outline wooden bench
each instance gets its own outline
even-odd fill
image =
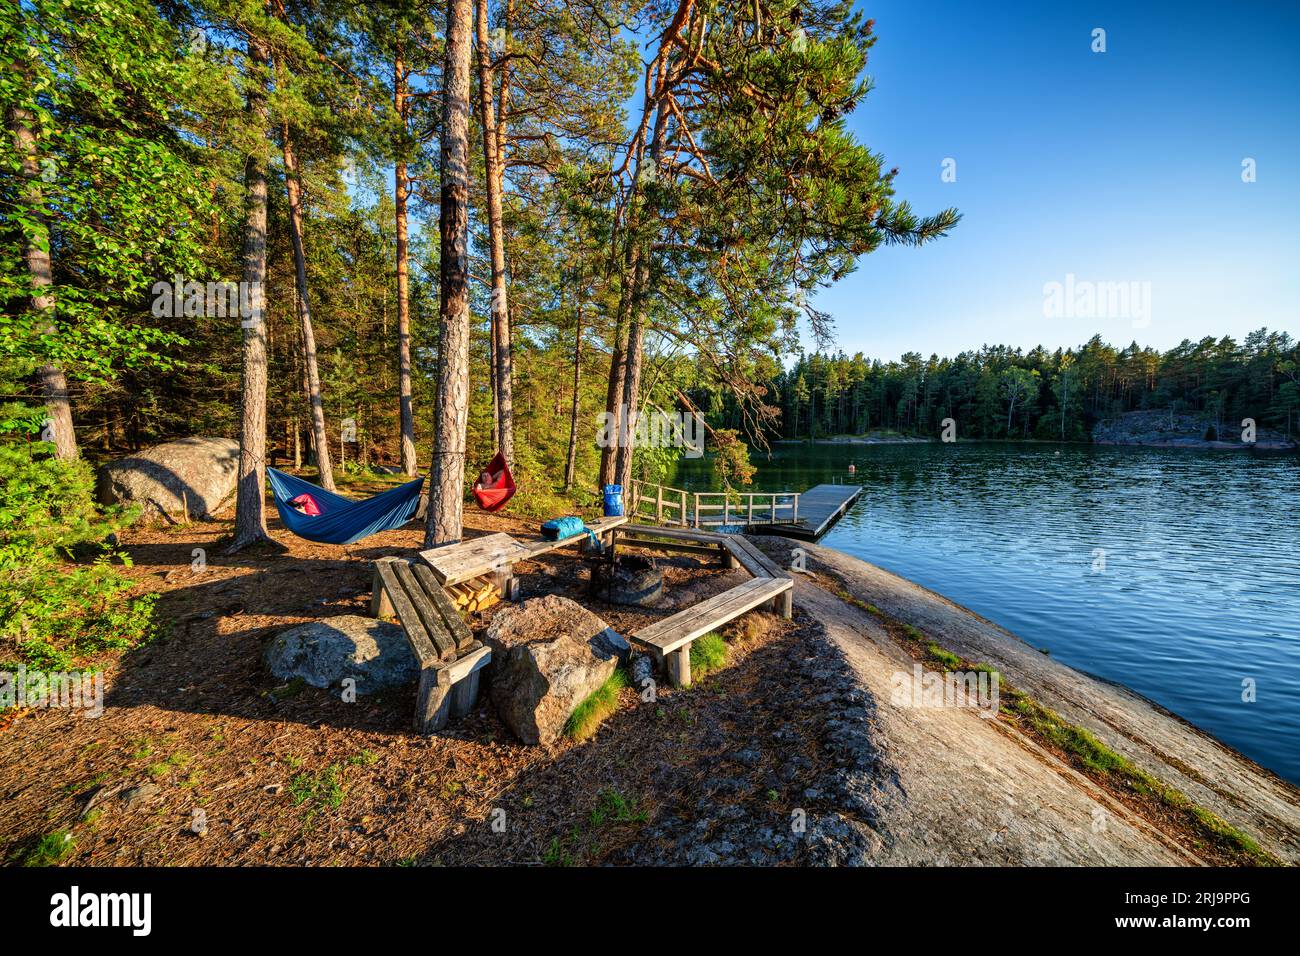
[[[691,684],[689,648],[695,639],[755,608],[775,600],[793,588],[793,581],[788,577],[764,577],[753,578],[710,599],[656,622],[628,637],[645,648],[666,665],[670,681],[675,688]]]
[[[726,547],[737,562],[756,578],[792,579],[789,573],[777,565],[755,545],[742,535],[729,535],[725,543]],[[788,619],[792,618],[793,608],[793,589],[788,589],[780,594],[773,602],[773,611]]]
[[[640,547],[650,550],[685,553],[707,557],[718,557],[734,566],[734,560],[725,546],[726,535],[660,526],[629,524],[618,529],[615,534],[615,544],[622,541],[635,547]]]
[[[476,704],[479,687],[479,672],[491,659],[490,649],[476,640],[429,567],[418,563],[413,565],[400,558],[390,557],[376,561],[371,607],[372,617],[381,618],[396,614],[419,665],[420,671],[415,718],[416,731],[427,735],[442,729],[450,719],[464,716]]]
[[[585,533],[576,535],[556,541],[543,538],[532,539],[518,543],[527,553],[524,557],[533,558],[563,548],[590,541],[590,537]],[[607,516],[585,525],[602,542],[608,544],[614,530],[625,524],[629,519],[625,516]]]

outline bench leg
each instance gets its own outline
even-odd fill
[[[675,651],[665,656],[665,662],[671,686],[678,688],[691,685],[690,652],[690,643]]]
[[[372,617],[379,619],[395,615],[395,610],[384,586],[378,568],[378,562],[376,562],[372,586],[372,597],[370,611]],[[382,560],[393,560],[391,559],[379,559]]]
[[[514,577],[513,566],[507,565],[495,570],[493,583],[501,593],[504,600],[513,601],[517,599],[519,590],[519,581]]]
[[[430,735],[445,727],[450,716],[451,706],[451,685],[446,669],[441,667],[427,667],[422,670],[417,695],[415,722],[417,732],[424,735]]]
[[[454,685],[451,692],[451,718],[458,719],[464,717],[472,710],[477,702],[479,691],[479,671],[475,670]]]
[[[777,602],[776,610],[783,618],[788,620],[792,619],[793,613],[793,588],[786,591],[778,597]]]

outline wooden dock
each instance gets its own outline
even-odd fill
[[[630,513],[634,519],[658,526],[670,526],[706,530],[775,534],[807,540],[818,540],[857,501],[863,490],[862,486],[853,484],[820,484],[804,492],[693,492],[661,485],[632,481]]]
[[[770,527],[756,526],[753,530],[760,533],[766,532],[813,541],[820,539],[857,501],[862,494],[863,486],[854,484],[820,484],[799,495],[798,520],[792,523],[775,525]]]

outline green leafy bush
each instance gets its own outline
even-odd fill
[[[125,554],[114,550],[104,541],[132,517],[119,509],[99,510],[93,500],[93,474],[87,463],[61,461],[48,456],[48,444],[0,444],[0,660],[55,670],[71,669],[76,658],[105,649],[128,649],[151,636],[155,594],[124,600],[122,595],[135,586],[113,562],[131,563]]]

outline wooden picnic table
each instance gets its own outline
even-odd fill
[[[503,568],[508,568],[517,561],[527,557],[530,553],[508,534],[501,532],[419,552],[419,558],[430,567],[440,583],[445,586],[464,582]]]
[[[457,584],[491,573],[509,569],[519,561],[531,558],[562,548],[580,544],[588,539],[586,533],[555,541],[540,538],[523,542],[502,531],[458,543],[419,552],[420,559],[431,568],[439,583],[445,586]],[[600,539],[628,521],[626,516],[603,517],[586,525]]]

